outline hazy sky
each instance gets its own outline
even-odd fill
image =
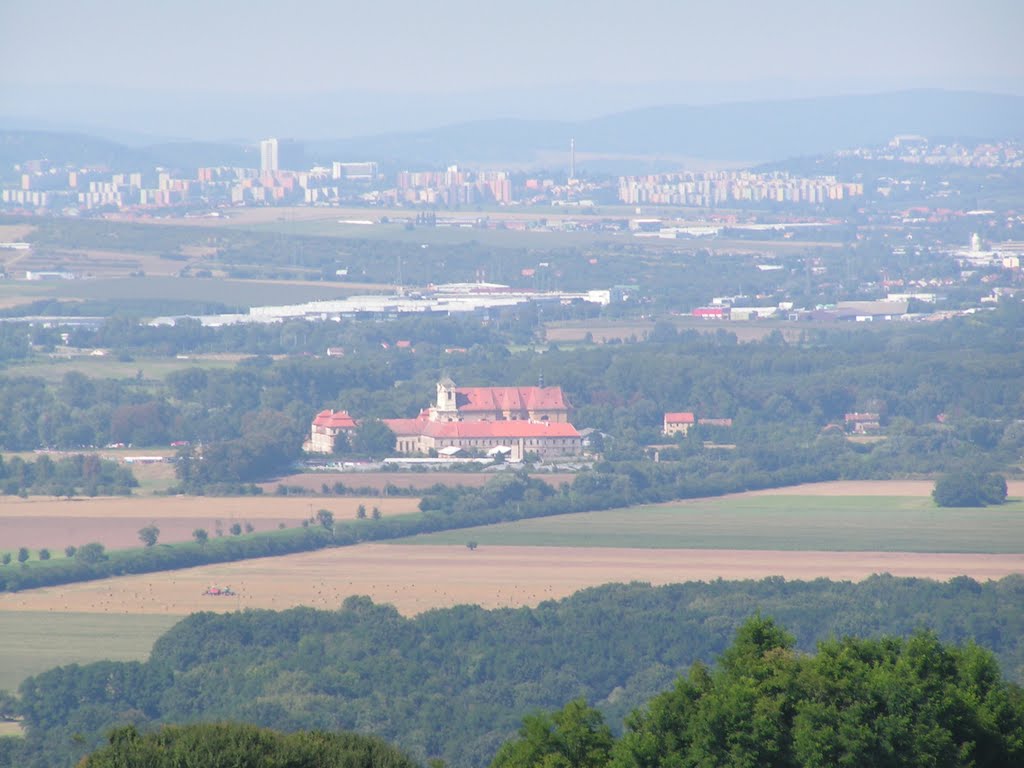
[[[1024,29],[1023,0],[677,0],[433,0],[309,0],[303,3],[277,0],[0,0],[0,85],[73,85],[262,93],[359,89],[428,92],[586,83],[787,81],[847,90],[929,86],[972,87],[1024,91],[1024,54],[1019,43]]]

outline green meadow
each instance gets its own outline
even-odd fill
[[[1024,554],[1024,499],[1011,499],[1006,505],[976,509],[938,508],[929,497],[847,497],[760,495],[707,499],[547,517],[413,537],[395,543],[438,544],[463,544],[472,539],[481,545],[666,548],[932,552]]]
[[[43,672],[55,666],[73,663],[80,664],[103,660],[145,660],[157,638],[183,617],[176,616],[139,614],[117,615],[86,613],[50,613],[19,611],[0,611],[0,690],[16,690],[21,681],[29,676]]]

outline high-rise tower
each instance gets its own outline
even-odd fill
[[[575,141],[574,137],[570,139],[570,154],[569,179],[570,180],[576,179],[575,160]]]
[[[278,161],[278,140],[274,137],[260,142],[260,169],[262,173],[273,173],[277,172],[279,168]]]

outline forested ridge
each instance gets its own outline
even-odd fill
[[[1024,577],[981,584],[962,577],[947,583],[880,576],[855,584],[823,580],[691,583],[655,588],[641,584],[604,586],[532,608],[488,611],[468,606],[428,612],[410,620],[365,598],[350,598],[338,612],[300,608],[282,612],[254,611],[226,615],[196,614],[182,621],[156,642],[150,661],[61,667],[29,679],[21,686],[19,707],[27,729],[27,740],[0,742],[6,766],[68,766],[100,742],[108,727],[131,722],[145,729],[157,724],[232,719],[288,730],[305,729],[352,730],[379,735],[420,759],[441,757],[454,766],[484,766],[516,731],[523,716],[538,709],[554,709],[581,696],[598,707],[616,732],[627,714],[664,689],[696,661],[711,663],[727,648],[738,627],[755,612],[773,616],[798,638],[797,648],[806,652],[828,636],[908,635],[931,626],[943,642],[975,642],[993,650],[1010,680],[1024,680]]]
[[[813,657],[795,651],[794,638],[772,620],[756,616],[743,625],[713,671],[698,662],[668,690],[628,716],[626,733],[616,740],[599,712],[577,698],[555,713],[527,716],[517,738],[503,745],[491,768],[539,768],[546,765],[573,768],[676,768],[680,766],[756,766],[760,768],[807,768],[881,766],[892,768],[1006,768],[1024,763],[1024,695],[1019,687],[1002,681],[992,653],[976,645],[949,647],[928,631],[915,632],[909,639],[848,637],[820,642]]]

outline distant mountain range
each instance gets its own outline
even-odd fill
[[[935,137],[974,139],[1024,138],[1024,96],[933,90],[918,90],[892,93],[689,106],[671,105],[633,109],[591,119],[568,121],[500,119],[462,122],[427,130],[379,134],[346,139],[306,141],[304,155],[292,152],[296,168],[316,162],[372,159],[394,167],[433,167],[456,163],[467,164],[567,167],[570,137],[575,139],[579,167],[591,169],[602,164],[631,165],[645,171],[649,166],[677,167],[681,159],[743,163],[755,163],[823,153],[842,148],[884,143],[895,135],[909,133]],[[172,142],[132,147],[82,134],[20,130],[0,131],[0,163],[6,170],[14,163],[45,156],[57,163],[103,164],[117,170],[150,168],[156,165],[186,170],[205,165],[257,166],[259,156],[253,146],[240,143]]]
[[[539,152],[561,152],[567,158],[570,138],[574,138],[578,154],[679,157],[726,161],[759,162],[827,152],[842,148],[880,144],[899,134],[986,139],[1024,137],[1024,97],[977,93],[924,90],[882,94],[694,106],[676,105],[636,109],[587,120],[569,122],[498,120],[462,123],[426,131],[389,134],[313,144],[306,149],[338,156],[403,159],[424,162],[532,162]]]

